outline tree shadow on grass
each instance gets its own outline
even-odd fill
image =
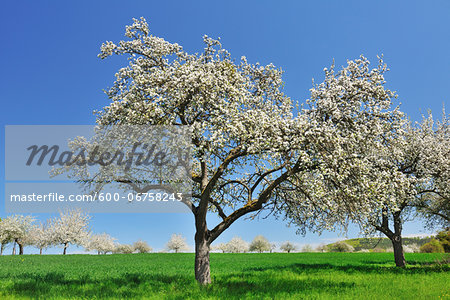
[[[343,294],[350,289],[357,289],[357,283],[341,280],[337,277],[332,279],[309,276],[315,273],[328,273],[335,270],[350,273],[378,273],[387,274],[392,273],[411,274],[450,271],[449,266],[427,266],[420,263],[403,268],[397,268],[393,266],[379,265],[378,263],[362,262],[362,265],[334,265],[329,263],[317,264],[297,263],[285,266],[248,268],[240,272],[229,273],[213,276],[213,284],[206,287],[199,287],[191,274],[175,275],[154,274],[134,272],[95,275],[89,273],[77,276],[62,271],[43,273],[23,273],[15,275],[7,274],[0,277],[0,281],[10,282],[2,287],[5,294],[14,296],[46,299],[51,298],[121,298],[119,299],[159,296],[172,299],[201,298],[205,296],[230,299],[280,297],[287,295],[318,295],[332,295]]]
[[[308,274],[316,272],[320,272],[323,270],[336,270],[348,273],[374,273],[407,274],[411,274],[437,272],[437,273],[450,271],[450,265],[432,264],[427,265],[426,262],[410,262],[406,268],[401,268],[394,266],[385,266],[386,263],[375,261],[365,261],[360,265],[335,265],[327,263],[319,264],[313,264],[297,263],[286,266],[276,267],[260,267],[245,269],[249,271],[285,270],[288,270],[295,273],[304,273]]]
[[[299,298],[299,292],[303,295],[333,294],[355,288],[356,284],[352,282],[347,282],[335,280],[333,281],[324,279],[307,277],[302,278],[289,276],[289,274],[283,274],[275,276],[269,272],[258,272],[252,271],[238,274],[233,274],[219,277],[215,279],[210,287],[207,287],[209,296],[216,296],[220,298],[226,297],[227,299],[262,298],[288,297],[285,295],[291,295]]]
[[[280,294],[315,293],[354,288],[355,283],[329,281],[324,279],[302,278],[294,278],[286,276],[273,276],[267,272],[253,271],[221,275],[214,279],[212,284],[206,287],[199,287],[191,275],[177,276],[156,275],[133,273],[125,273],[116,277],[110,277],[94,278],[86,274],[73,279],[60,272],[52,272],[41,275],[30,273],[23,273],[19,276],[7,277],[14,282],[3,290],[10,295],[42,299],[55,298],[82,298],[86,299],[97,298],[133,299],[158,295],[164,295],[164,298],[175,299],[194,299],[205,296],[232,299],[268,297],[272,298]]]
[[[169,276],[158,274],[122,273],[120,276],[112,277],[105,276],[94,278],[87,274],[74,278],[67,276],[61,272],[51,272],[44,274],[23,273],[18,276],[6,278],[14,281],[3,290],[11,295],[44,299],[57,297],[64,298],[84,298],[88,299],[93,298],[135,298],[145,296],[142,291],[153,292],[158,292],[167,289],[168,284],[176,283],[178,285],[183,286],[192,285],[193,279],[188,276]]]

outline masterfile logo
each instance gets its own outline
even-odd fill
[[[188,126],[138,126],[124,125],[116,126],[62,125],[22,126],[5,126],[5,146],[6,209],[10,212],[54,212],[66,207],[80,206],[94,212],[161,212],[186,211],[185,206],[179,204],[191,196],[191,163],[190,154],[191,132]]]

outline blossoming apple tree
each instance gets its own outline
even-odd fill
[[[288,200],[285,206],[292,221],[302,228],[307,227],[311,220],[303,214],[307,205],[314,209],[315,218],[324,221],[324,226],[315,227],[319,231],[331,225],[330,229],[339,224],[345,229],[348,221],[356,222],[364,233],[369,234],[379,231],[390,239],[393,245],[396,266],[402,267],[406,265],[402,243],[402,226],[405,219],[415,211],[433,220],[448,224],[450,155],[449,123],[445,113],[442,122],[434,122],[431,115],[421,123],[413,126],[399,111],[397,114],[385,114],[382,131],[376,139],[360,139],[349,147],[339,148],[340,153],[327,154],[330,150],[326,145],[314,151],[322,153],[319,158],[333,169],[341,168],[339,161],[344,157],[358,156],[358,163],[364,162],[363,167],[349,172],[312,172],[303,175],[312,178],[307,184],[299,184],[287,192],[295,192],[304,201]],[[335,115],[333,106],[319,109],[320,102],[336,103],[342,100],[349,104],[360,97],[365,97],[361,87],[377,80],[383,80],[382,72],[387,71],[385,67],[379,67],[377,72],[369,71],[366,61],[362,60],[359,68],[352,63],[336,74],[333,68],[326,70],[326,77],[324,83],[312,89],[310,103],[312,107],[308,113],[318,114],[323,116],[314,120],[325,120],[330,116]],[[318,199],[327,199],[328,206],[324,207],[316,204],[322,201]],[[366,201],[352,201],[353,197],[359,197]],[[360,127],[356,126],[358,132],[365,134]],[[386,111],[380,110],[380,118]],[[330,143],[332,150],[336,143]],[[390,93],[390,99],[395,94]]]
[[[28,243],[29,232],[32,230],[33,226],[34,218],[30,216],[16,215],[11,215],[1,220],[1,233],[0,233],[3,242],[7,241],[11,241],[18,244],[19,248],[19,255],[23,255],[23,249]],[[13,246],[13,254],[15,254],[15,246]]]
[[[184,251],[188,250],[188,246],[184,237],[180,234],[172,234],[172,235],[166,246],[167,249],[175,251],[175,253],[178,253],[180,251]]]
[[[111,253],[115,250],[116,244],[115,246],[115,241],[116,239],[105,233],[101,233],[103,234],[94,234],[90,236],[89,237],[86,243],[85,247],[87,251],[91,251],[93,250],[97,251],[98,254],[106,254],[111,251]]]
[[[402,243],[402,229],[404,221],[419,214],[431,223],[448,223],[450,200],[449,186],[450,180],[450,137],[449,124],[445,115],[442,122],[435,122],[431,114],[428,118],[424,118],[422,122],[414,125],[408,123],[398,140],[394,143],[385,143],[385,151],[382,159],[373,162],[376,169],[374,173],[384,177],[390,182],[391,196],[396,205],[391,206],[386,203],[381,209],[375,209],[367,220],[357,220],[361,224],[366,225],[366,223],[385,235],[392,241],[396,266],[404,267],[406,263]],[[382,170],[386,174],[381,174],[378,170]]]
[[[51,246],[53,242],[52,239],[51,233],[49,230],[49,226],[48,222],[44,223],[39,223],[33,226],[29,232],[28,235],[29,244],[33,245],[34,246],[39,249],[40,253],[41,256],[42,254],[44,249],[45,249]]]
[[[85,244],[89,238],[89,224],[90,216],[78,209],[69,210],[61,211],[59,217],[52,219],[49,228],[48,228],[52,243],[52,244],[57,245],[63,245],[63,254],[65,255],[68,247],[70,244],[81,245]]]
[[[253,251],[261,253],[266,251],[270,251],[271,249],[271,245],[269,241],[263,236],[261,235],[257,235],[250,244],[249,249],[249,251]]]
[[[304,227],[330,227],[332,223],[326,215],[340,220],[344,211],[330,213],[330,204],[353,205],[356,201],[362,209],[359,213],[365,213],[364,207],[370,207],[375,204],[359,197],[362,187],[374,191],[383,186],[371,183],[365,156],[360,154],[373,149],[383,134],[391,129],[391,120],[399,118],[400,113],[391,107],[392,92],[384,88],[383,64],[371,71],[365,58],[349,62],[349,67],[342,72],[351,73],[341,81],[326,82],[312,92],[325,97],[316,96],[308,109],[298,108],[283,92],[282,71],[271,64],[265,66],[249,63],[245,57],[236,62],[227,51],[222,48],[220,41],[204,36],[204,50],[199,54],[189,54],[179,45],[151,35],[146,21],[142,18],[126,28],[127,40],[114,43],[109,41],[103,44],[99,55],[102,59],[112,55],[125,55],[129,57],[129,65],[117,71],[115,84],[106,92],[112,102],[98,113],[97,125],[104,126],[125,124],[152,125],[183,125],[192,127],[193,163],[192,177],[193,183],[192,199],[184,202],[193,213],[195,220],[195,277],[200,284],[210,284],[209,252],[211,243],[238,219],[249,214],[256,214],[266,208],[279,208],[287,201],[291,201],[291,208],[305,219]],[[348,197],[317,197],[325,193],[316,182],[325,177],[343,185],[334,192],[354,196]],[[208,212],[216,213],[222,221],[209,228],[206,219]],[[299,196],[295,191],[303,190],[315,194]],[[82,177],[86,174],[74,168],[74,176]],[[138,191],[149,190],[133,183]],[[318,211],[326,213],[316,218]],[[114,181],[114,174],[109,173],[110,179]],[[355,178],[354,173],[365,174]],[[359,184],[347,184],[357,180]],[[351,93],[344,92],[350,87]]]

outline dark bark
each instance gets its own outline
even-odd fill
[[[64,246],[63,255],[66,255],[66,251],[68,246],[68,243],[64,243]]]
[[[19,247],[19,255],[23,255],[24,252],[23,249],[24,248],[22,243],[17,242],[17,243]]]
[[[233,159],[238,157],[244,152],[234,151],[233,150],[209,181],[205,162],[201,162],[201,167],[202,173],[200,186],[201,186],[202,193],[199,205],[193,211],[195,218],[196,231],[195,238],[195,248],[196,252],[195,259],[195,276],[197,281],[202,285],[211,284],[209,252],[210,254],[210,244],[224,231],[239,218],[249,213],[257,211],[261,209],[264,203],[268,201],[274,189],[285,180],[299,168],[300,161],[291,169],[281,174],[278,178],[273,181],[261,192],[256,200],[251,200],[244,206],[236,210],[227,217],[223,215],[223,221],[210,231],[208,230],[206,222],[206,216],[208,207],[208,203],[212,203],[210,196],[213,187],[226,167]]]
[[[300,170],[301,163],[300,159],[290,168],[284,172],[271,182],[261,191],[256,199],[253,198],[253,193],[257,188],[260,182],[268,175],[279,170],[283,169],[283,166],[271,171],[262,174],[253,187],[247,187],[248,191],[247,203],[242,207],[236,210],[227,217],[218,202],[214,201],[211,196],[213,190],[222,175],[232,161],[246,154],[246,151],[238,147],[229,152],[228,156],[210,177],[205,159],[200,161],[200,166],[201,174],[195,177],[195,181],[199,183],[201,192],[198,198],[200,199],[198,206],[191,204],[188,205],[195,217],[196,234],[195,235],[195,277],[199,284],[204,285],[211,283],[210,270],[210,261],[209,256],[211,243],[224,231],[232,224],[241,217],[249,213],[260,210],[263,206],[270,198],[274,190],[284,181],[290,176]],[[222,220],[218,225],[211,230],[207,230],[206,217],[209,203],[214,205],[217,209]],[[196,139],[192,140],[196,145]]]
[[[393,213],[392,214],[394,226],[394,232],[389,227],[389,220],[387,214],[388,208],[387,210],[387,206],[383,211],[381,226],[375,226],[377,230],[381,232],[387,236],[391,241],[393,246],[395,263],[397,267],[405,267],[406,265],[402,243],[402,226],[401,213],[405,206],[401,206],[399,210]]]
[[[205,234],[201,232],[197,232],[195,236],[195,278],[201,285],[205,285],[211,283],[210,270],[210,255],[209,257],[210,250],[210,246],[206,238]]]
[[[41,249],[40,247],[40,255],[42,255],[43,251],[42,247]]]
[[[406,263],[403,250],[402,243],[402,236],[401,238],[402,230],[402,221],[400,216],[401,212],[401,210],[398,211],[394,213],[393,212],[394,226],[394,234],[391,239],[393,245],[395,262],[397,267],[405,267]]]
[[[391,241],[393,245],[395,262],[397,267],[404,267],[406,266],[406,262],[402,245],[402,240],[401,236],[394,236],[391,240]]]

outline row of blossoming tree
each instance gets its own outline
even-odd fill
[[[86,251],[95,251],[99,254],[116,253],[147,253],[153,250],[145,241],[139,240],[132,244],[123,244],[115,243],[116,239],[105,233],[99,234],[94,234],[90,232],[89,225],[90,216],[78,210],[68,210],[60,213],[59,217],[51,219],[44,223],[37,222],[32,216],[12,215],[0,220],[0,242],[1,248],[0,255],[3,255],[4,249],[8,244],[12,244],[13,252],[14,256],[17,244],[19,248],[19,255],[24,254],[24,246],[33,246],[39,249],[42,256],[44,249],[54,246],[62,246],[64,256],[69,245],[83,246]],[[250,244],[239,237],[232,238],[229,242],[219,244],[213,249],[225,252],[233,253],[256,252],[272,252],[277,246],[271,243],[262,235],[257,235]],[[184,237],[179,234],[173,234],[168,242],[164,251],[173,251],[176,253],[189,250],[189,247]],[[288,253],[297,249],[295,245],[288,242],[284,242],[279,249]]]
[[[84,213],[80,210],[70,210],[60,213],[59,217],[52,218],[43,223],[36,223],[35,218],[29,215],[12,215],[0,220],[0,231],[1,253],[3,253],[4,248],[8,243],[13,243],[13,254],[15,254],[16,243],[19,248],[19,254],[22,255],[24,247],[29,245],[33,245],[40,249],[40,254],[45,249],[51,246],[61,246],[63,249],[63,254],[66,254],[67,249],[70,244],[80,245],[88,239],[90,233],[88,228],[90,216]]]
[[[24,246],[33,246],[39,249],[41,255],[45,249],[54,246],[59,246],[63,248],[63,254],[67,254],[67,248],[71,245],[82,246],[87,251],[95,251],[99,254],[116,253],[144,253],[151,252],[152,248],[145,241],[139,240],[132,244],[120,244],[116,242],[116,239],[105,233],[97,234],[92,233],[89,227],[90,216],[78,209],[73,209],[60,212],[59,216],[48,220],[44,223],[38,222],[33,216],[16,214],[8,216],[0,220],[0,255],[3,255],[4,250],[7,245],[11,244],[13,250],[12,255],[16,254],[16,244],[19,248],[19,255],[24,254]],[[189,250],[187,244],[184,238],[178,234],[173,234],[167,244],[167,250],[176,252]]]
[[[388,70],[382,59],[372,68],[365,57],[350,61],[338,72],[334,66],[325,70],[325,81],[312,87],[310,98],[304,102],[294,101],[283,93],[282,71],[271,64],[265,66],[249,63],[245,57],[236,61],[221,45],[220,41],[204,36],[204,51],[194,54],[188,53],[180,45],[152,35],[144,18],[126,27],[126,40],[115,43],[109,41],[102,45],[99,57],[104,58],[113,55],[128,56],[128,65],[117,71],[115,84],[106,93],[112,102],[98,113],[97,124],[104,127],[118,124],[147,125],[184,125],[192,127],[193,163],[192,177],[194,184],[192,200],[184,202],[192,212],[195,220],[195,277],[200,284],[211,283],[209,254],[211,244],[238,219],[247,215],[257,215],[264,209],[288,220],[298,226],[299,232],[341,229],[345,230],[350,222],[359,224],[364,233],[381,232],[392,240],[396,266],[405,266],[402,244],[402,223],[409,213],[426,215],[432,223],[448,224],[450,159],[449,118],[444,114],[441,121],[434,120],[431,114],[419,124],[412,123],[393,103],[396,94],[385,86],[384,73]],[[66,170],[82,182],[91,182],[92,178],[97,177],[128,184],[137,191],[146,191],[150,188],[135,178],[115,177],[111,172],[90,174],[78,166],[74,165]],[[221,220],[211,228],[207,222],[208,212],[216,213]]]

